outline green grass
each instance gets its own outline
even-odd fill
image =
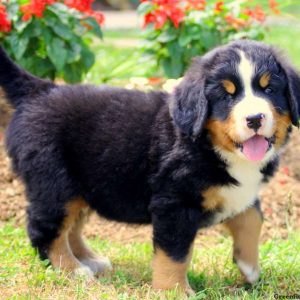
[[[138,28],[134,28],[130,29],[117,29],[119,30],[111,29],[105,30],[104,35],[105,33],[105,39],[136,39],[139,37],[141,30]]]
[[[137,49],[130,47],[124,47],[120,48],[115,46],[110,42],[103,44],[98,44],[94,46],[94,52],[96,55],[96,62],[85,78],[85,82],[97,84],[104,83],[108,83],[114,85],[124,85],[124,82],[128,82],[129,79],[133,77],[151,77],[154,73],[153,69],[154,63],[149,61],[142,57],[141,53]]]
[[[81,277],[74,278],[54,270],[40,261],[34,250],[30,246],[24,230],[20,228],[15,228],[9,225],[0,228],[0,299],[133,299],[183,299],[176,291],[162,292],[156,292],[151,289],[151,272],[150,265],[152,254],[152,247],[150,243],[134,243],[128,244],[112,243],[96,239],[90,241],[91,246],[98,252],[106,255],[113,261],[114,271],[106,276],[92,281],[88,281]],[[197,292],[196,296],[189,299],[274,299],[274,294],[287,295],[292,295],[300,292],[299,282],[300,274],[300,233],[291,233],[287,240],[270,240],[261,246],[260,252],[262,271],[261,280],[253,288],[243,284],[240,274],[231,259],[231,241],[227,238],[219,238],[214,247],[210,241],[206,247],[206,238],[201,239],[202,248],[196,245],[189,275],[189,279],[192,286]]]

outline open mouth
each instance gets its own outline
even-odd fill
[[[260,135],[255,135],[250,138],[242,143],[235,143],[235,146],[240,149],[242,153],[246,156],[246,158],[252,161],[258,161],[262,160],[265,156],[265,155],[272,147],[272,146],[275,142],[275,136],[273,135],[272,137],[268,138],[265,137]]]

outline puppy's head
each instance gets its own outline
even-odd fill
[[[172,114],[176,125],[185,133],[191,136],[196,136],[200,134],[202,129],[206,128],[209,132],[214,146],[220,150],[236,154],[244,159],[255,161],[261,161],[270,157],[285,143],[291,124],[298,126],[300,105],[300,77],[296,72],[273,48],[262,43],[242,40],[213,50],[201,58],[196,59],[187,73],[183,81],[175,90],[173,96]]]

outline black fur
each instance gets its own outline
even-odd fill
[[[7,55],[0,45],[0,56],[1,60],[0,65],[0,86],[3,87],[7,95],[7,98],[14,107],[20,106],[26,98],[33,98],[37,97],[42,93],[47,93],[54,85],[52,82],[40,79],[19,68]]]
[[[65,205],[75,197],[82,196],[91,207],[106,218],[129,223],[154,223],[154,245],[163,249],[176,260],[184,259],[198,229],[212,224],[215,211],[208,211],[203,208],[201,192],[213,186],[240,185],[238,181],[229,175],[226,162],[215,151],[208,132],[204,128],[205,121],[212,116],[224,121],[235,101],[228,100],[216,82],[226,72],[235,78],[234,65],[238,59],[235,48],[244,47],[248,50],[257,47],[268,54],[273,53],[271,48],[259,44],[241,41],[215,50],[201,59],[196,61],[172,96],[161,92],[146,93],[115,88],[84,85],[58,86],[51,82],[36,78],[20,69],[0,49],[0,81],[9,101],[17,108],[7,130],[7,150],[12,160],[14,169],[24,181],[29,202],[28,213],[28,231],[33,246],[37,247],[42,257],[45,258],[50,244],[57,235],[65,215]],[[294,125],[299,115],[299,77],[289,67],[285,70],[289,85],[289,102],[282,103],[282,110],[292,111]],[[273,159],[262,171],[266,180],[273,174],[277,164],[277,159]],[[242,96],[237,95],[235,100]]]

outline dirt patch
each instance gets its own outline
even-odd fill
[[[300,133],[296,128],[292,135],[291,140],[283,154],[280,167],[276,175],[266,187],[261,191],[262,206],[265,218],[263,229],[262,240],[275,236],[283,238],[287,237],[289,229],[300,229],[300,162],[299,158],[300,150]],[[26,214],[25,212],[27,203],[25,199],[23,186],[19,180],[11,171],[10,166],[10,162],[4,150],[4,126],[9,118],[10,110],[8,106],[3,104],[0,95],[0,118],[2,127],[0,127],[0,226],[5,222],[10,221],[17,225],[25,226]],[[129,242],[151,240],[152,231],[151,226],[135,226],[107,221],[93,214],[85,230],[86,237],[97,237],[125,243]],[[199,236],[203,235],[218,236],[222,233],[221,226],[217,226],[207,230],[200,231]]]

